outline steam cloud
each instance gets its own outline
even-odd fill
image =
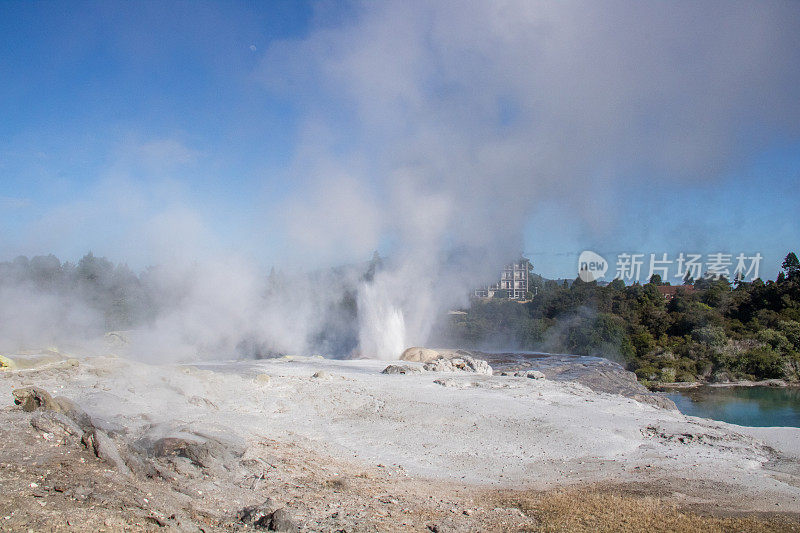
[[[525,221],[538,207],[554,200],[571,206],[575,215],[603,227],[615,191],[645,179],[672,180],[677,184],[713,180],[746,157],[772,144],[778,136],[800,134],[798,47],[800,7],[794,2],[538,2],[528,0],[488,2],[357,2],[349,19],[326,20],[324,11],[305,38],[274,42],[265,52],[257,73],[272,97],[283,99],[302,111],[294,162],[287,172],[303,192],[277,206],[268,205],[270,231],[282,236],[282,257],[290,273],[300,265],[362,260],[381,247],[391,250],[385,267],[367,279],[356,271],[312,283],[302,274],[270,293],[261,269],[241,254],[181,266],[162,280],[165,295],[177,284],[180,294],[142,334],[142,353],[157,354],[173,349],[180,358],[195,356],[199,345],[213,352],[247,341],[277,352],[341,351],[341,345],[354,344],[352,353],[394,359],[405,346],[425,343],[440,312],[464,303],[470,288],[496,277],[498,267],[521,253]],[[358,324],[350,324],[334,310],[348,294],[355,299]],[[349,330],[356,330],[356,340],[346,340]]]

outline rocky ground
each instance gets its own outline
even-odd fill
[[[408,362],[397,365],[417,369],[402,374],[380,374],[387,364],[376,361],[339,362],[305,358],[183,366],[149,366],[111,357],[48,360],[44,365],[0,373],[0,398],[6,398],[0,413],[0,529],[18,531],[234,530],[259,529],[315,531],[528,531],[800,530],[800,470],[791,445],[799,434],[789,431],[748,436],[728,425],[687,418],[672,410],[521,371],[504,376],[467,371],[457,363]]]

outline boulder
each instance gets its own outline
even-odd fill
[[[298,531],[299,529],[289,512],[284,508],[279,508],[272,515],[270,523],[268,526],[269,530],[273,531],[289,533]]]
[[[115,467],[120,473],[130,476],[132,473],[120,453],[114,440],[101,430],[94,428],[84,434],[82,441],[85,446],[93,451],[97,457],[107,462]]]
[[[466,355],[449,359],[445,358],[439,358],[422,366],[426,371],[439,372],[466,372],[492,375],[493,371],[491,367],[486,361],[474,358]]]
[[[450,359],[454,358],[458,358],[466,356],[475,357],[475,353],[470,351],[459,349],[438,349],[437,351],[440,357]]]
[[[146,454],[158,458],[187,458],[196,466],[208,469],[215,469],[225,467],[235,463],[246,452],[246,443],[232,432],[220,434],[183,427],[173,427],[169,425],[158,425],[151,428],[134,444]]]
[[[84,431],[94,428],[91,419],[82,409],[69,399],[61,397],[53,397],[46,391],[37,387],[25,387],[11,391],[15,404],[21,406],[24,411],[28,412],[32,412],[40,409],[44,411],[52,411],[58,413],[62,413],[79,425]]]
[[[59,407],[54,401],[50,394],[42,389],[35,387],[27,387],[23,388],[12,390],[15,404],[20,406],[26,412],[32,412],[40,408],[44,410],[49,410],[59,412]]]
[[[239,511],[237,519],[241,522],[250,525],[257,525],[263,522],[268,522],[271,518],[272,514],[278,509],[278,505],[271,498],[267,498],[263,503],[246,507]]]
[[[440,352],[431,349],[419,347],[412,347],[407,349],[401,354],[400,359],[405,361],[426,363],[431,362],[441,357]]]
[[[202,467],[209,468],[217,465],[217,461],[224,460],[227,453],[225,447],[216,441],[200,438],[196,436],[189,437],[166,437],[159,439],[153,443],[153,454],[157,457],[164,457],[175,456],[187,458],[196,464]]]
[[[418,366],[406,365],[389,365],[381,372],[384,374],[402,374],[421,373],[422,369]]]
[[[247,507],[241,510],[238,514],[238,520],[243,523],[258,529],[290,533],[300,530],[289,513],[285,508],[279,507],[274,500],[268,498],[264,503]]]

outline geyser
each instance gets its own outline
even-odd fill
[[[358,301],[360,354],[366,357],[373,357],[381,359],[397,359],[406,347],[406,329],[403,311],[399,305],[393,301],[392,296],[388,290],[385,283],[365,283],[360,286]]]

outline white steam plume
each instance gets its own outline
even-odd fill
[[[313,243],[320,254],[325,241],[369,249],[378,245],[380,236],[389,235],[394,243],[392,265],[359,291],[360,308],[369,309],[360,326],[363,355],[396,357],[399,347],[425,342],[436,313],[462,302],[471,285],[493,278],[500,263],[514,259],[521,249],[524,222],[540,202],[559,201],[573,206],[577,218],[603,229],[613,223],[615,192],[641,179],[673,180],[676,184],[714,180],[730,167],[776,140],[762,134],[798,135],[799,125],[800,4],[789,2],[545,2],[514,0],[494,2],[358,2],[346,22],[324,20],[305,38],[272,44],[262,66],[266,85],[307,109],[295,173],[312,184],[326,183],[326,176],[348,176],[346,196],[329,195],[338,177],[320,189],[312,185],[302,190],[319,209],[303,221],[314,230],[289,232],[293,241]],[[445,250],[465,250],[466,258],[456,266],[449,264]],[[328,224],[325,213],[349,213],[350,219]],[[336,126],[345,112],[350,126],[338,137]]]

